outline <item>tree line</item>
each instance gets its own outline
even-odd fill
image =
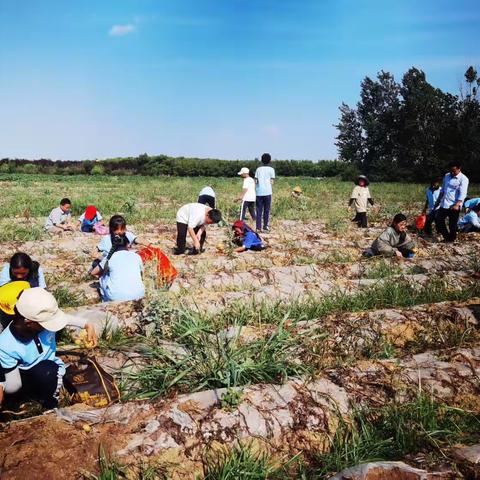
[[[384,180],[427,181],[444,173],[446,165],[453,160],[460,160],[466,174],[474,181],[480,181],[480,108],[479,95],[480,79],[475,68],[471,66],[466,70],[459,95],[453,95],[431,85],[427,80],[424,72],[416,68],[409,69],[403,76],[401,83],[397,83],[390,72],[381,71],[374,80],[366,76],[361,84],[360,99],[355,109],[343,103],[340,107],[340,119],[336,141],[340,159],[351,164],[374,180]]]

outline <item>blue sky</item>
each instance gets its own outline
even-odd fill
[[[471,63],[480,68],[478,33],[480,29],[480,3],[468,0],[218,0],[0,0],[0,157],[76,159],[137,155],[141,153],[241,159],[254,158],[269,150],[274,158],[317,159],[337,157],[334,142],[339,105],[343,101],[352,105],[358,100],[360,82],[365,75],[373,76],[381,69],[393,72],[398,80],[411,65],[424,70],[430,83],[457,94],[465,70]]]

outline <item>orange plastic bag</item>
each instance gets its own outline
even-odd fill
[[[415,223],[416,229],[420,231],[424,229],[426,224],[426,214],[421,214],[416,218],[416,222]]]
[[[157,267],[158,283],[162,282],[166,284],[171,284],[174,280],[177,277],[178,273],[176,269],[165,254],[161,250],[160,248],[149,245],[149,246],[144,248],[137,252],[141,258],[144,264],[149,261],[157,260]]]

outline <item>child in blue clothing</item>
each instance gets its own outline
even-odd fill
[[[426,200],[423,212],[427,217],[424,229],[424,233],[428,236],[432,236],[432,226],[435,220],[436,212],[438,211],[439,205],[436,205],[441,191],[441,181],[437,179],[432,181],[430,187],[426,191]]]
[[[90,205],[86,207],[85,211],[79,218],[80,228],[82,232],[90,233],[94,231],[94,226],[97,224],[103,224],[102,217],[100,213],[94,205]]]
[[[248,250],[259,251],[265,248],[261,239],[258,234],[251,229],[244,221],[239,220],[234,223],[232,227],[234,231],[234,237],[233,242],[240,246],[234,250],[238,253]]]
[[[464,217],[460,219],[458,223],[458,227],[460,231],[465,233],[476,232],[480,232],[480,203],[472,208]]]
[[[112,247],[112,237],[115,235],[125,235],[128,241],[128,245],[131,246],[137,243],[137,237],[131,232],[127,231],[127,226],[126,221],[124,217],[120,215],[114,215],[110,218],[109,225],[109,235],[103,236],[97,247],[98,251],[102,254],[103,257],[106,257],[110,251]]]

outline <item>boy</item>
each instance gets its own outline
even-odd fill
[[[468,192],[469,180],[461,171],[461,162],[454,161],[449,164],[450,172],[444,176],[441,192],[437,201],[435,207],[440,206],[435,215],[435,221],[437,230],[443,237],[445,243],[451,243],[455,241],[457,233],[459,216],[462,204],[466,197]],[[445,223],[448,217],[448,229]]]
[[[66,231],[73,231],[74,229],[71,223],[71,201],[67,198],[63,198],[60,202],[59,207],[54,208],[49,215],[46,220],[44,228],[50,233],[60,233]]]
[[[243,178],[243,188],[241,196],[236,200],[242,202],[241,206],[240,219],[245,220],[246,216],[247,208],[253,221],[256,219],[255,210],[256,191],[255,190],[255,181],[249,174],[249,168],[243,167],[237,174]]]
[[[268,153],[264,153],[261,158],[262,166],[256,169],[255,175],[256,187],[256,228],[260,233],[262,230],[262,218],[263,220],[263,232],[269,233],[269,222],[272,194],[272,187],[275,176],[275,170],[270,166],[271,160],[271,155]]]
[[[222,219],[220,211],[199,203],[190,203],[183,206],[178,210],[176,218],[177,226],[177,235],[176,246],[174,250],[174,255],[179,255],[185,253],[186,247],[186,237],[187,231],[193,242],[193,248],[190,253],[194,255],[202,252],[206,237],[206,232],[205,225],[218,223]]]
[[[424,229],[424,233],[428,236],[432,236],[432,225],[435,220],[436,213],[438,210],[438,205],[436,206],[441,190],[440,188],[441,182],[437,179],[432,181],[430,187],[426,191],[426,200],[424,208],[423,213],[427,215],[426,223]]]
[[[202,204],[207,205],[213,209],[215,208],[216,202],[216,196],[215,192],[211,186],[206,186],[200,191],[199,196],[197,202]]]
[[[458,225],[459,230],[465,233],[476,232],[480,232],[480,203],[472,208],[463,218],[459,220]]]
[[[357,180],[357,184],[352,191],[351,196],[349,202],[349,208],[353,202],[356,214],[352,222],[356,222],[359,228],[367,228],[368,225],[367,220],[367,204],[369,203],[373,206],[374,202],[370,194],[368,186],[369,185],[369,181],[367,177],[363,175],[360,175]]]

